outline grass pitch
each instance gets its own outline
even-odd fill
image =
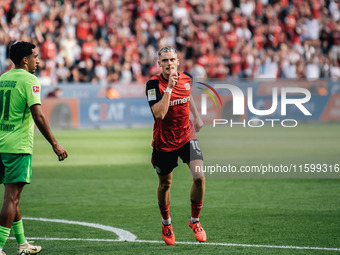
[[[158,209],[156,196],[157,176],[150,163],[152,132],[152,128],[146,129],[86,130],[56,131],[55,134],[61,144],[68,150],[69,158],[64,162],[58,162],[49,145],[37,131],[35,138],[32,183],[24,188],[20,205],[23,216],[39,218],[60,219],[96,223],[123,229],[135,234],[138,240],[154,240],[161,241],[161,219]],[[243,175],[239,176],[219,175],[207,175],[205,200],[200,219],[207,233],[209,243],[340,248],[340,179],[306,175],[298,176],[291,175],[266,178]],[[322,163],[333,164],[340,163],[340,152],[338,148],[340,141],[340,124],[320,124],[318,125],[302,125],[295,128],[224,128],[214,129],[206,127],[198,134],[206,164],[231,164],[236,166],[256,164],[299,164]],[[339,254],[340,250],[294,249],[245,246],[235,246],[179,244],[169,248],[163,243],[39,240],[35,242],[43,247],[42,254],[226,254]],[[190,205],[189,194],[191,183],[190,173],[185,165],[181,164],[175,169],[171,195],[171,213],[176,241],[187,242],[195,242],[194,236],[187,224],[190,213]],[[28,220],[24,220],[26,237],[97,239],[118,239],[114,233],[84,226]],[[4,250],[7,254],[14,254],[16,247],[15,240],[9,239]]]

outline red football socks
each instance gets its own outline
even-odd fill
[[[194,218],[199,218],[200,213],[203,205],[203,201],[199,202],[197,202],[191,201],[191,217]]]
[[[162,216],[163,219],[166,220],[170,218],[170,204],[169,204],[165,206],[164,207],[159,205],[160,212]]]

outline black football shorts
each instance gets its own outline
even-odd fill
[[[193,160],[203,160],[203,156],[197,139],[193,139],[180,148],[173,151],[167,152],[157,151],[154,147],[152,155],[152,163],[154,167],[159,175],[166,175],[172,172],[174,168],[178,166],[178,157],[182,158],[183,163],[188,163]]]

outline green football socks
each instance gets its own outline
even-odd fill
[[[1,250],[4,246],[10,233],[10,231],[11,229],[1,226],[0,227],[0,248]]]
[[[24,235],[24,231],[23,224],[22,220],[15,222],[13,222],[12,227],[13,232],[15,237],[18,244],[22,244],[26,242],[26,239]]]

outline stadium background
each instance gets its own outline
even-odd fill
[[[146,80],[159,70],[157,66],[157,49],[170,44],[180,50],[181,68],[194,76],[193,94],[200,109],[199,80],[208,84],[227,83],[238,85],[244,92],[248,86],[254,88],[254,103],[260,107],[271,106],[270,91],[273,86],[287,86],[307,88],[312,92],[312,98],[306,106],[313,114],[308,120],[294,114],[300,125],[293,129],[263,127],[259,129],[237,127],[212,129],[210,119],[205,119],[206,125],[198,135],[207,164],[219,163],[239,165],[324,163],[333,166],[339,163],[340,79],[339,54],[340,21],[339,1],[240,0],[134,1],[103,1],[2,0],[0,6],[0,74],[12,67],[8,57],[8,45],[14,40],[26,40],[37,44],[42,65],[37,74],[42,84],[43,108],[60,143],[67,148],[70,157],[59,165],[41,133],[36,132],[33,162],[33,183],[26,188],[20,205],[24,216],[89,222],[122,228],[149,242],[110,242],[105,239],[116,240],[116,235],[91,228],[25,220],[26,235],[42,245],[47,254],[198,254],[338,254],[340,247],[340,200],[339,179],[313,175],[291,176],[272,176],[268,178],[252,178],[248,175],[230,178],[226,175],[208,176],[206,197],[201,217],[210,245],[193,245],[194,239],[186,224],[189,212],[188,194],[191,181],[190,175],[183,163],[175,170],[172,194],[172,217],[177,240],[190,243],[166,247],[161,241],[160,220],[155,193],[157,179],[150,163],[153,120],[144,93]],[[219,90],[224,106],[217,106],[208,98],[208,118],[215,116],[229,118],[231,110],[231,97],[228,92]],[[9,254],[15,248],[15,240],[9,240],[4,250]]]
[[[180,51],[181,69],[192,74],[195,82],[202,81],[211,85],[226,82],[237,85],[244,89],[251,86],[257,91],[255,101],[259,105],[270,105],[270,100],[266,97],[269,91],[264,89],[270,80],[273,86],[292,86],[308,88],[313,94],[309,107],[313,114],[313,120],[330,121],[339,121],[339,89],[337,81],[340,76],[339,58],[340,21],[339,1],[242,0],[201,1],[197,0],[185,1],[109,1],[105,0],[77,1],[21,1],[5,0],[0,3],[0,74],[12,67],[8,57],[8,45],[15,40],[30,40],[38,46],[41,63],[37,74],[43,86],[43,97],[55,97],[54,89],[58,87],[62,91],[57,95],[63,101],[44,101],[45,111],[50,119],[53,127],[67,128],[133,125],[143,125],[153,123],[146,102],[142,100],[146,81],[160,70],[157,66],[157,50],[166,45],[172,45]],[[209,108],[218,117],[227,116],[230,111],[230,98],[226,95],[223,107],[219,109]],[[193,88],[193,94],[198,94],[199,90]],[[121,98],[110,101],[103,98]]]

